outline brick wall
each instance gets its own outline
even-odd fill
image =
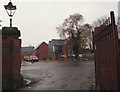
[[[23,86],[23,78],[20,72],[21,66],[21,39],[17,38],[20,37],[20,31],[15,27],[3,27],[2,30],[2,44],[1,42],[2,46],[2,90],[6,90],[15,89],[19,87]]]
[[[2,78],[3,82],[3,89],[10,89],[12,86],[12,88],[16,88],[17,86],[22,86],[22,83],[21,84],[20,81],[22,82],[22,78],[21,73],[20,75],[21,63],[21,49],[20,51],[21,47],[21,39],[11,38],[5,38],[3,39],[2,40],[2,74],[3,80]],[[17,81],[19,84],[19,85],[16,84]]]
[[[36,49],[34,49],[31,54],[32,56],[36,56]]]

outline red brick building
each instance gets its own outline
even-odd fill
[[[33,49],[31,54],[32,56],[36,56],[36,49]]]
[[[41,60],[43,60],[44,58],[44,60],[47,59],[48,59],[48,44],[44,42],[41,43],[41,44],[37,46],[35,50],[36,50],[36,56]]]
[[[72,58],[72,50],[73,42],[71,41],[66,41],[66,44],[62,46],[62,51],[65,56],[65,60],[73,59]]]

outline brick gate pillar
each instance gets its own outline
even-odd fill
[[[22,77],[20,72],[21,64],[21,39],[17,38],[20,37],[20,32],[17,27],[3,27],[2,30],[2,89],[4,90],[15,89],[21,87],[23,84],[23,77]]]

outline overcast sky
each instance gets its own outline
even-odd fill
[[[14,16],[13,17],[13,26],[14,26],[18,27],[21,32],[22,46],[27,46],[31,45],[36,47],[38,44],[44,41],[47,43],[52,39],[59,39],[59,35],[57,33],[56,27],[61,24],[64,20],[64,19],[69,17],[70,14],[79,13],[82,15],[83,15],[84,21],[84,23],[87,23],[92,24],[96,19],[101,17],[102,16],[107,15],[109,16],[110,11],[115,11],[115,15],[117,18],[118,14],[118,4],[117,0],[114,2],[110,0],[109,1],[108,3],[108,0],[100,0],[103,2],[95,2],[94,0],[91,2],[84,2],[81,0],[81,3],[80,1],[72,2],[75,0],[70,0],[70,2],[66,1],[67,2],[52,2],[54,1],[48,2],[45,0],[47,2],[42,2],[35,0],[26,0],[26,1],[24,0],[20,2],[19,0],[12,0],[14,5],[18,6],[17,7],[17,10]],[[0,1],[0,11],[1,11],[0,15],[0,19],[2,19],[2,26],[9,26],[9,18],[3,6],[3,5],[8,4],[8,1],[10,0],[4,0],[4,2],[2,1]],[[57,0],[59,1],[61,0]]]

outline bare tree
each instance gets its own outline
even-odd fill
[[[97,20],[93,22],[93,27],[98,27],[102,25],[108,26],[110,23],[110,17],[105,16],[101,16],[103,17],[97,19]]]
[[[81,38],[82,40],[80,41],[84,41],[82,43],[82,48],[85,48],[87,44],[89,44],[89,46],[92,40],[92,31],[93,29],[91,25],[89,24],[84,24],[82,27]]]
[[[65,19],[63,23],[57,27],[56,28],[58,31],[58,33],[61,39],[67,39],[72,41],[73,43],[73,44],[72,48],[75,55],[75,58],[78,59],[79,53],[81,52],[79,52],[83,45],[84,43],[84,47],[86,43],[88,38],[89,38],[90,33],[89,33],[92,28],[89,24],[84,24],[83,26],[83,20],[84,22],[83,16],[81,14],[75,13],[77,14],[70,15],[69,18]]]
[[[118,36],[120,39],[120,17],[118,17],[117,20],[117,24]]]
[[[62,25],[60,25],[56,28],[58,31],[60,37],[62,38],[66,38],[70,37],[75,36],[78,31],[79,33],[80,26],[81,28],[80,24],[83,20],[83,16],[79,14],[72,14],[74,15],[70,15],[69,18],[65,19]]]

